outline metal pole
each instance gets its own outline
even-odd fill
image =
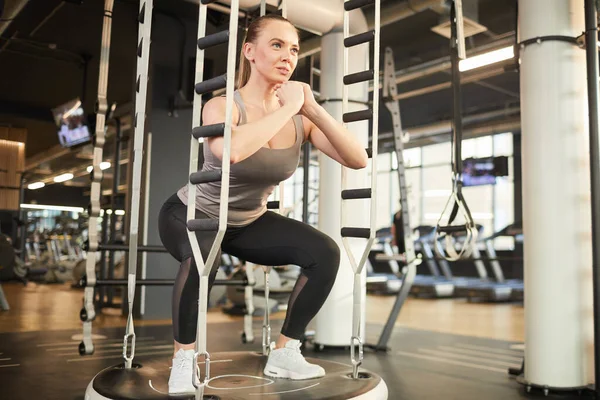
[[[110,234],[109,241],[104,243],[114,244],[117,238],[116,233],[116,224],[117,216],[115,212],[116,206],[116,198],[118,194],[118,189],[120,182],[120,158],[122,135],[121,122],[120,118],[115,118],[116,130],[115,147],[115,151],[112,168],[113,168],[113,181],[111,199],[111,207],[112,213],[110,216]],[[115,259],[115,253],[110,251],[109,255],[108,274],[108,279],[114,279]],[[112,305],[113,293],[112,288],[108,293],[109,297],[108,301]]]
[[[596,398],[600,398],[600,274],[600,269],[598,263],[600,259],[600,212],[599,208],[600,192],[599,129],[599,86],[598,82],[599,72],[598,61],[597,18],[596,0],[585,0],[585,31],[587,79],[588,89],[590,161],[591,185],[592,241],[593,291],[594,329],[594,353],[595,375],[595,390]]]
[[[110,288],[99,287],[98,289],[100,296],[99,308],[101,309],[105,307],[112,307],[113,290]],[[101,273],[100,276],[105,279],[109,278],[108,264],[107,255],[106,251],[102,250],[101,252],[100,263],[101,267],[100,268]],[[102,219],[101,230],[102,228],[102,236],[101,242],[105,244],[108,240],[108,216],[106,210],[104,210],[104,215]]]
[[[28,218],[27,215],[27,211],[22,209],[20,205],[24,203],[25,178],[22,173],[20,183],[19,208],[18,217],[20,221],[19,234],[20,232],[20,244],[19,242],[20,256],[21,260],[25,261],[26,254],[25,250],[25,246],[27,235],[27,222]]]

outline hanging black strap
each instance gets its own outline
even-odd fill
[[[453,94],[453,108],[452,131],[452,161],[453,183],[456,194],[459,199],[464,202],[462,195],[462,124],[461,108],[462,100],[461,82],[459,66],[459,60],[456,12],[456,4],[453,0],[451,7],[451,12],[450,16],[451,24],[451,37],[450,44],[451,66],[451,74]],[[455,200],[448,222],[449,226],[453,222],[457,215],[459,210],[459,204]]]
[[[459,66],[460,56],[460,46],[458,34],[458,21],[461,19],[456,17],[460,12],[456,0],[451,3],[451,38],[450,42],[451,72],[453,94],[452,143],[452,152],[451,156],[452,174],[452,191],[451,196],[442,213],[436,229],[440,237],[466,234],[468,239],[465,244],[465,249],[459,254],[454,251],[451,239],[447,241],[447,252],[450,253],[452,258],[459,258],[463,256],[467,256],[469,252],[467,248],[472,240],[476,240],[476,228],[469,209],[462,193],[462,123],[461,106],[462,102],[461,83]],[[439,224],[450,204],[452,202],[452,207],[446,227]],[[452,225],[461,210],[465,220],[464,225]]]

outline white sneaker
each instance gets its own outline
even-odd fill
[[[300,350],[301,344],[299,340],[291,340],[286,343],[285,348],[275,349],[275,343],[271,343],[271,349],[266,366],[263,371],[266,376],[277,378],[285,378],[293,380],[300,380],[316,378],[325,376],[325,371],[321,366],[308,363],[302,355]]]
[[[182,394],[195,393],[195,388],[192,383],[194,350],[186,350],[180,349],[176,354],[172,361],[172,367],[169,380],[168,382],[169,394]]]

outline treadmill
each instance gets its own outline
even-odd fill
[[[521,222],[510,225],[503,230],[505,236],[513,237],[515,241],[515,248],[517,248],[516,244],[519,243],[522,247],[523,239],[523,231],[522,224]],[[523,302],[524,300],[524,282],[520,285],[514,285],[512,292],[512,301]],[[495,259],[496,255],[495,250],[492,243],[491,249],[492,253],[488,253],[491,259],[493,253]],[[522,250],[516,253],[521,253],[522,257]]]
[[[459,262],[463,263],[465,262],[472,263],[477,272],[477,277],[468,277],[462,276],[454,277],[453,279],[455,286],[455,297],[469,297],[470,290],[478,287],[483,284],[487,284],[490,281],[486,267],[481,255],[478,243],[471,243],[471,254],[469,258],[455,261],[455,263]],[[466,236],[463,232],[452,234],[453,239],[458,243],[464,243]],[[478,237],[482,237],[484,227],[480,224],[475,224],[478,231]],[[437,244],[440,253],[444,251],[439,241]]]
[[[497,257],[493,242],[495,238],[508,236],[513,237],[522,236],[522,228],[517,224],[511,224],[490,236],[482,240],[488,257],[488,262],[493,273],[494,279],[486,282],[481,282],[473,287],[466,289],[464,293],[470,300],[488,302],[497,302],[512,301],[516,298],[522,297],[524,290],[524,282],[519,279],[515,279],[507,280],[504,276],[503,270]],[[476,245],[477,254],[481,260],[478,247]]]
[[[447,261],[443,259],[436,260],[435,254],[431,247],[435,241],[435,227],[426,225],[416,226],[414,230],[419,236],[415,241],[415,250],[419,250],[422,256],[422,260],[426,263],[431,275],[416,275],[410,293],[416,297],[437,298],[453,297],[455,288],[454,280]],[[438,241],[435,245],[439,245]],[[442,271],[440,275],[440,267]]]
[[[401,273],[402,273],[399,263],[404,264],[398,257],[392,246],[392,236],[390,228],[384,228],[377,231],[375,241],[369,253],[368,258],[366,284],[368,293],[383,295],[394,295],[398,293],[402,285]],[[386,259],[381,259],[382,255]]]
[[[422,261],[427,265],[430,275],[417,274],[414,279],[410,294],[416,297],[427,298],[445,298],[452,297],[454,293],[454,280],[447,261],[443,259],[436,259],[432,246],[435,239],[435,227],[426,225],[416,227],[413,231],[417,237],[414,241],[415,252],[420,252]],[[386,235],[383,229],[377,231],[376,241],[371,250],[369,257],[370,267],[367,274],[367,291],[376,294],[396,294],[402,285],[401,272],[405,261],[404,256],[394,251],[391,234]]]

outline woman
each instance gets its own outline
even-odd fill
[[[278,183],[290,177],[298,166],[301,143],[308,141],[325,154],[349,168],[360,169],[366,166],[368,158],[362,145],[316,102],[308,85],[289,80],[297,64],[299,49],[299,36],[293,24],[278,15],[268,15],[257,19],[249,27],[242,48],[238,87],[235,96],[231,142],[230,196],[228,216],[228,227],[221,245],[222,250],[241,259],[261,265],[299,265],[302,270],[290,297],[286,318],[277,342],[271,344],[271,350],[264,373],[272,378],[309,379],[323,376],[325,372],[320,366],[307,363],[300,351],[300,341],[307,325],[323,305],[335,281],[340,259],[339,248],[334,240],[308,225],[266,210],[266,200]],[[181,264],[174,287],[173,298],[174,359],[169,384],[170,394],[193,392],[191,373],[197,323],[199,278],[187,234],[186,211],[188,189],[186,185],[165,202],[159,216],[160,237],[166,248]],[[199,184],[195,201],[196,219],[207,218],[219,219],[220,182]],[[220,169],[224,138],[209,138],[204,145],[204,171]],[[224,97],[216,97],[207,102],[203,110],[203,123],[208,125],[224,122],[226,101]],[[197,232],[203,258],[207,257],[217,232]],[[219,265],[217,256],[209,277],[209,288],[214,281]]]

